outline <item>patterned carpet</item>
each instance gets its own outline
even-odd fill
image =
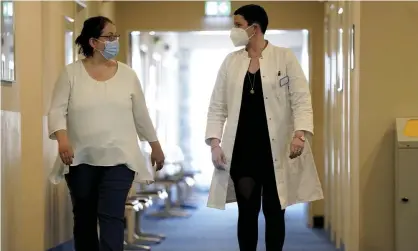
[[[161,220],[145,216],[142,222],[144,230],[155,233],[164,233],[168,238],[162,243],[152,247],[152,251],[239,251],[236,239],[236,229],[237,209],[235,204],[228,206],[227,210],[223,211],[206,208],[204,204],[206,199],[206,195],[198,195],[194,202],[199,205],[199,209],[191,211],[191,217],[187,218],[174,218]],[[288,209],[286,213],[287,237],[284,251],[336,251],[332,244],[328,241],[323,231],[319,230],[313,230],[306,227],[302,218],[303,206],[297,205]],[[259,241],[258,250],[261,251],[265,250],[264,243],[264,219],[261,212],[259,222]]]

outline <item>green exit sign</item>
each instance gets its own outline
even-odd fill
[[[228,1],[206,1],[205,6],[205,15],[208,16],[230,16],[231,14],[231,3]]]

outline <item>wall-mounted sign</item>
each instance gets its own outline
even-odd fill
[[[206,1],[205,6],[205,15],[208,16],[223,16],[223,17],[232,15],[231,14],[231,5],[230,1]]]

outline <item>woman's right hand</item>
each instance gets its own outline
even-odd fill
[[[152,148],[151,157],[151,162],[152,166],[155,166],[156,164],[156,171],[160,171],[163,167],[164,165],[165,157],[161,146],[158,140],[153,142],[150,142],[151,150]]]
[[[64,137],[66,138],[61,138],[58,142],[58,149],[60,157],[63,163],[67,165],[71,165],[73,162],[74,154],[73,149],[68,139],[68,138]]]

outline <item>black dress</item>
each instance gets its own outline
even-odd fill
[[[234,185],[239,214],[237,232],[239,245],[241,251],[254,251],[257,249],[258,236],[258,216],[262,205],[266,223],[265,241],[267,251],[282,251],[285,237],[285,229],[284,210],[282,210],[276,184],[275,174],[266,115],[260,70],[253,74],[247,73],[244,81],[241,106],[234,147],[232,157],[230,173]]]
[[[267,175],[271,175],[273,168],[272,154],[271,150],[269,134],[265,109],[260,69],[254,74],[247,72],[244,82],[240,112],[232,157],[230,173],[232,180],[237,180],[242,177],[250,177],[258,181]]]

